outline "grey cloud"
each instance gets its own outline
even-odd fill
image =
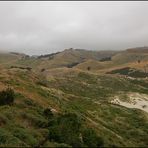
[[[118,50],[131,47],[138,46],[144,46],[148,45],[148,2],[144,1],[140,2],[114,2],[101,1],[85,2],[45,2],[0,2],[0,49],[5,50],[23,52],[30,54],[41,54],[54,52],[62,50],[69,47],[78,48],[88,49],[95,50]]]

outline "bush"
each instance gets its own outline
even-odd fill
[[[28,120],[30,124],[36,127],[41,128],[46,128],[48,124],[47,120],[42,116],[41,115],[34,112],[30,113],[32,112],[28,113],[30,112],[25,112],[27,113],[23,113],[22,116],[23,118]]]
[[[4,124],[8,123],[8,119],[7,116],[5,116],[2,112],[0,115],[0,126]]]
[[[3,128],[0,128],[0,147],[11,147],[9,146],[13,147],[16,146],[14,147],[19,146],[25,146],[20,140],[15,137],[10,133]]]
[[[117,74],[118,73],[119,74],[128,76],[136,78],[143,78],[148,77],[148,73],[146,73],[142,71],[132,68],[128,67],[123,67],[125,68],[117,69],[113,70],[109,72],[106,73],[109,74]]]
[[[2,144],[6,143],[9,135],[8,134],[4,129],[0,129],[0,144]]]
[[[88,65],[87,70],[90,71],[91,67],[90,68]]]
[[[7,89],[0,92],[0,105],[12,105],[14,101],[14,92],[11,88],[7,88]]]
[[[32,133],[25,129],[18,127],[14,128],[13,129],[13,135],[25,143],[30,145],[33,146],[36,144],[37,144],[38,141],[33,137]]]
[[[102,62],[107,61],[111,61],[112,60],[111,57],[107,57],[103,58],[99,61]]]
[[[87,130],[85,125],[81,125],[84,123],[82,121],[76,114],[72,113],[68,113],[63,115],[59,115],[56,117],[54,116],[49,122],[49,134],[48,139],[51,141],[59,143],[64,143],[70,145],[68,146],[77,147],[99,147],[103,146],[104,143],[102,138],[98,136],[94,130],[89,128]]]
[[[80,135],[80,131],[81,123],[78,117],[76,116],[78,115],[72,114],[64,114],[66,115],[61,115],[55,119],[54,124],[50,124],[51,126],[49,128],[49,140],[50,140],[60,143],[65,143],[72,146],[73,147],[81,147],[82,145],[79,135]]]
[[[64,125],[68,128],[71,128],[69,129],[76,131],[74,132],[79,132],[80,130],[81,124],[81,120],[80,119],[76,114],[72,113],[67,113],[69,114],[61,115],[58,119],[58,123]]]
[[[36,105],[33,101],[33,100],[25,98],[24,103],[29,106],[36,106]]]
[[[66,66],[69,68],[71,68],[81,63],[77,62],[73,62],[75,63],[71,63]]]
[[[55,127],[50,127],[49,130],[49,139],[53,141],[60,142],[61,142],[60,137],[60,133],[61,135],[60,131],[57,126],[53,126]]]
[[[45,116],[49,119],[53,117],[53,115],[52,111],[48,108],[44,110],[44,116]]]
[[[44,72],[46,70],[43,68],[42,67],[41,72]]]
[[[102,138],[97,135],[95,131],[89,128],[87,129],[85,129],[82,133],[83,140],[84,144],[88,146],[89,147],[99,147],[103,146],[103,142],[104,143]]]
[[[42,80],[37,81],[36,84],[46,87],[48,87],[48,81],[46,79],[42,79]]]
[[[19,66],[21,67],[17,66],[12,66],[9,68],[16,68],[21,69],[25,69],[29,71],[31,71],[32,68],[30,67],[23,67]]]

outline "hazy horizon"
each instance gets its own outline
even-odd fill
[[[0,2],[0,51],[13,51],[32,55],[36,55],[56,52],[61,51],[68,48],[72,48],[94,50],[121,50],[134,47],[148,46],[148,19],[148,2],[144,1],[122,2],[97,1],[71,2],[66,1],[60,2],[56,1],[38,2],[10,2]]]

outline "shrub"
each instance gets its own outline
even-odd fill
[[[81,122],[77,116],[77,115],[70,113],[69,114],[61,115],[55,119],[54,124],[50,124],[51,126],[49,128],[49,140],[50,140],[60,143],[65,143],[72,146],[73,147],[78,147],[82,146],[82,144],[79,136],[80,132]]]
[[[6,143],[9,135],[8,134],[4,129],[0,129],[0,144],[2,144]]]
[[[60,137],[60,133],[61,135],[60,131],[57,126],[53,126],[55,127],[50,127],[49,132],[49,139],[54,141],[61,142]]]
[[[7,116],[5,116],[2,112],[0,115],[0,126],[4,124],[8,123],[8,119]]]
[[[25,112],[27,113],[23,113],[22,116],[23,118],[28,120],[30,124],[34,126],[39,128],[43,128],[47,127],[48,123],[46,119],[45,118],[44,119],[42,115],[41,117],[41,115],[34,112],[30,113],[32,112],[28,113],[30,112]]]
[[[86,129],[82,132],[82,134],[84,144],[88,146],[89,147],[99,147],[103,146],[103,142],[104,143],[102,138],[97,135],[95,131],[90,128]]]
[[[44,72],[46,70],[43,68],[42,67],[41,72]]]
[[[143,78],[148,77],[148,73],[144,72],[141,71],[133,68],[127,67],[123,67],[125,68],[117,69],[113,70],[109,72],[106,73],[109,74],[117,74],[118,73],[119,74],[128,76],[136,78]]]
[[[69,129],[68,128],[70,129],[68,130],[72,130],[72,131],[77,133],[80,132],[81,125],[81,123],[82,125],[81,120],[76,114],[72,113],[67,113],[69,114],[62,115],[57,119],[59,120],[57,120],[59,124],[65,125],[65,128]]]
[[[15,137],[10,133],[3,128],[0,128],[0,147],[11,147],[9,146],[13,147],[16,146],[14,147],[19,146],[25,146],[20,140]]]
[[[111,61],[112,60],[111,57],[107,57],[103,58],[99,61],[102,62],[107,61]]]
[[[21,69],[25,69],[29,71],[31,71],[32,68],[30,67],[26,67],[16,66],[12,66],[9,68],[16,68]]]
[[[19,139],[27,144],[32,145],[32,146],[36,144],[37,144],[37,140],[33,137],[32,133],[27,130],[22,128],[16,127],[17,128],[13,128],[13,135]]]
[[[27,67],[25,68],[29,71],[31,71],[32,68],[31,67]]]
[[[71,63],[66,66],[69,68],[71,68],[81,63],[77,62],[73,62],[75,63]]]
[[[91,67],[90,68],[88,65],[87,70],[90,71]]]
[[[36,106],[36,105],[33,101],[33,100],[25,98],[24,103],[29,106]]]
[[[52,111],[48,108],[44,110],[44,115],[49,119],[53,117],[53,115]]]
[[[0,92],[0,105],[12,105],[14,101],[14,92],[11,88],[7,88],[7,89]]]
[[[76,114],[72,113],[68,113],[63,115],[59,115],[56,117],[54,116],[49,122],[48,128],[49,130],[49,134],[48,139],[51,141],[59,143],[64,143],[70,145],[68,146],[77,147],[99,147],[103,146],[104,142],[102,138],[98,136],[94,130],[89,128],[87,130],[84,124],[84,126],[81,124],[83,123],[82,121]]]
[[[46,79],[42,79],[42,80],[37,81],[36,84],[46,87],[48,87],[48,81]]]
[[[59,53],[61,52],[55,52],[57,53],[47,54],[38,56],[39,60],[41,58],[49,58],[49,60],[54,58],[54,54],[55,55]]]

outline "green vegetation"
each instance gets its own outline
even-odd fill
[[[74,63],[67,64],[66,66],[69,68],[71,68],[81,63],[77,62],[74,62]]]
[[[38,56],[38,58],[46,58],[53,59],[56,54],[61,53],[59,52],[55,52],[57,53],[47,54]]]
[[[14,92],[11,88],[7,88],[7,89],[0,92],[0,105],[12,105],[14,101]]]
[[[24,69],[30,71],[31,71],[32,68],[30,67],[26,67],[16,66],[12,66],[9,68],[13,68]]]
[[[107,74],[114,74],[118,73],[118,74],[130,76],[136,78],[143,78],[148,77],[148,73],[144,72],[134,69],[133,69],[129,67],[124,67],[126,68],[118,69],[114,70],[110,72],[107,72]]]
[[[106,57],[104,58],[103,58],[99,61],[102,62],[107,61],[111,61],[111,57]]]
[[[44,110],[44,114],[46,118],[47,116],[47,119],[51,119],[53,116],[53,115],[52,111],[48,108]]]
[[[49,139],[54,141],[55,142],[61,143],[65,143],[73,147],[85,147],[83,146],[92,147],[98,147],[103,146],[103,139],[99,137],[93,129],[88,129],[82,124],[82,120],[75,114],[74,113],[71,113],[67,114],[61,115],[54,119],[50,119],[49,122]]]
[[[81,141],[79,137],[80,131],[81,123],[77,116],[74,114],[65,114],[67,115],[62,115],[53,120],[52,119],[49,123],[49,139],[59,143],[65,143],[72,146],[73,147],[78,147],[82,146],[82,145]]]
[[[102,147],[103,145],[103,139],[97,135],[95,131],[89,128],[87,129],[85,129],[82,133],[83,140],[84,144],[88,146],[89,147]]]
[[[44,79],[37,81],[36,84],[46,87],[47,87],[49,83],[48,82],[46,79]]]
[[[53,55],[47,55],[36,58],[31,57],[27,58],[23,58],[18,60],[13,57],[10,61],[3,61],[9,65],[9,67],[1,68],[0,79],[0,147],[23,147],[21,146],[28,147],[146,147],[148,144],[147,140],[148,134],[148,114],[141,110],[123,107],[119,105],[111,104],[110,100],[118,96],[122,101],[129,100],[129,94],[139,94],[143,93],[143,96],[147,96],[148,92],[148,82],[143,73],[141,73],[137,70],[126,67],[117,71],[121,75],[105,74],[106,71],[97,71],[93,73],[93,65],[85,65],[85,70],[83,71],[75,67],[69,68],[60,68],[66,65],[75,66],[76,62],[84,60],[91,59],[95,59],[99,60],[104,57],[110,57],[111,55],[101,57],[89,51],[84,57],[85,51],[70,50]],[[112,66],[117,64],[114,63],[115,60],[113,56],[112,61],[96,62],[103,64],[112,62]],[[31,71],[20,68],[18,67],[32,67]],[[122,59],[121,63],[129,59],[129,56]],[[71,56],[67,59],[64,59],[65,55]],[[135,78],[133,79],[122,75],[131,76]],[[17,65],[12,68],[10,64]],[[9,84],[10,88],[4,90]],[[140,65],[143,61],[136,63]],[[61,59],[63,63],[58,63]],[[136,58],[136,55],[131,57]]]

